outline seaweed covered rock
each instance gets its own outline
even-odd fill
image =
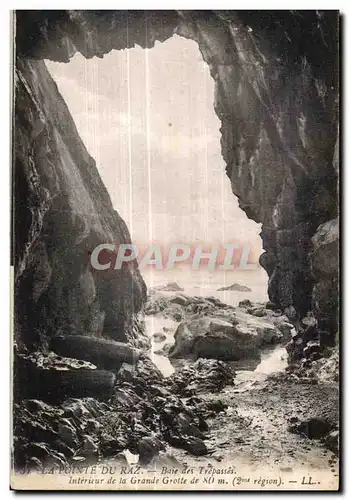
[[[183,367],[181,370],[169,377],[168,382],[171,386],[171,389],[174,393],[184,395],[190,395],[198,393],[217,392],[221,391],[226,385],[234,385],[235,371],[226,363],[221,361],[204,359],[198,359],[196,362],[188,366]]]

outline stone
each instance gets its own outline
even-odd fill
[[[90,457],[96,455],[98,451],[98,447],[96,443],[94,442],[93,438],[87,435],[86,435],[84,436],[83,437],[83,443],[82,447],[78,450],[78,454],[81,456]]]
[[[15,378],[14,385],[15,392],[18,397],[42,400],[48,403],[60,402],[67,398],[91,396],[103,399],[110,396],[115,384],[115,374],[109,371],[95,369],[95,366],[82,360],[82,364],[76,359],[65,358],[60,362],[56,357],[52,363],[52,357],[49,352],[47,359],[43,352],[38,356],[36,352],[29,355],[25,354],[15,356],[14,367]],[[26,382],[30,380],[30,385]]]
[[[319,439],[324,437],[330,432],[331,428],[331,424],[326,420],[318,418],[311,418],[308,420],[304,420],[290,427],[290,431],[295,433],[302,434],[306,436],[310,439]]]
[[[100,449],[103,456],[107,457],[111,457],[116,455],[121,451],[122,451],[126,443],[125,442],[120,444],[118,440],[109,434],[105,433],[104,432],[101,436],[100,441]]]
[[[59,440],[54,443],[55,448],[61,453],[68,459],[74,456],[75,451],[76,450],[68,446],[63,442]]]
[[[184,291],[184,289],[179,286],[176,282],[169,282],[169,283],[155,287],[155,290],[162,291],[168,291],[173,292]]]
[[[68,446],[71,447],[75,448],[77,445],[77,436],[76,431],[72,425],[66,420],[68,419],[62,419],[62,420],[59,425],[58,431],[58,435],[61,441]]]
[[[167,337],[166,336],[165,334],[161,333],[155,333],[152,337],[153,342],[160,343],[165,341]]]
[[[339,307],[338,303],[339,287],[339,220],[336,218],[322,224],[318,227],[316,232],[312,239],[311,265],[314,278],[316,282],[313,288],[312,297],[313,312],[318,322],[319,331],[324,331],[321,339],[322,345],[333,346],[335,343],[335,336],[338,329]]]
[[[248,313],[245,308],[233,308],[226,305],[217,307],[212,304],[209,312],[204,315],[186,311],[186,319],[180,323],[174,335],[175,343],[169,352],[169,358],[185,358],[194,359],[201,357],[231,360],[238,360],[246,358],[259,359],[259,351],[261,347],[274,344],[280,341],[288,339],[293,328],[292,324],[288,322],[286,316],[275,316],[273,312],[263,309],[264,315],[260,318]],[[206,300],[197,298],[196,303],[201,304]]]
[[[252,316],[261,317],[267,316],[268,313],[266,309],[265,308],[257,307],[258,308],[248,309],[247,311],[248,313],[254,315]]]
[[[159,439],[154,436],[148,436],[141,438],[137,445],[137,451],[139,455],[139,465],[147,465],[158,455],[160,450],[165,450],[164,446]]]
[[[175,311],[172,316],[175,321],[180,322],[183,318],[183,316],[181,312]]]
[[[302,339],[296,337],[286,344],[285,348],[288,354],[288,358],[290,363],[293,363],[299,361],[303,358],[303,351],[304,345]]]
[[[340,438],[339,432],[338,430],[334,430],[327,435],[324,440],[324,443],[327,448],[331,450],[334,454],[338,456],[339,454],[339,446],[340,442],[339,438]]]
[[[179,323],[179,325],[174,335],[175,340],[175,344],[170,347],[169,354],[169,358],[184,357],[190,357],[193,353],[193,340],[195,336],[192,332],[189,326],[186,322]]]
[[[171,430],[169,429],[166,435],[166,439],[172,446],[183,449],[195,456],[202,456],[207,455],[208,451],[206,446],[202,439],[196,437],[190,436],[180,436],[176,434]]]
[[[45,443],[28,443],[25,452],[28,457],[31,457],[27,459],[30,461],[32,457],[36,458],[45,466],[54,466],[54,465],[62,467],[66,466],[66,460],[64,456],[60,453],[51,449],[50,446]]]
[[[194,425],[193,424],[184,413],[180,413],[180,414],[176,416],[173,420],[172,424],[177,430],[179,434],[184,434],[190,436],[199,437],[197,438],[203,439],[204,437],[203,433]]]
[[[310,314],[303,318],[302,318],[301,322],[301,326],[305,329],[311,327],[316,327],[317,325],[317,321],[315,317],[310,313]]]
[[[284,321],[277,322],[279,321],[275,322],[274,323],[280,331],[282,335],[282,340],[287,340],[294,337],[297,333],[296,329],[294,327],[291,323]]]
[[[244,308],[244,307],[248,308],[246,307],[251,307],[252,305],[251,301],[248,299],[244,299],[244,300],[239,302],[239,307]]]
[[[195,339],[193,349],[194,354],[196,358],[204,358],[237,361],[242,359],[259,357],[259,351],[256,340],[256,337],[249,337],[248,334],[239,335],[240,331],[235,337],[219,332],[212,334],[208,333]]]
[[[196,437],[190,436],[191,437],[186,437],[184,441],[184,449],[195,456],[202,456],[207,455],[208,451],[206,446],[202,439]]]
[[[203,317],[196,320],[181,322],[174,335],[175,343],[169,354],[170,357],[193,357],[191,358],[206,357],[220,359],[240,359],[241,356],[254,354],[256,350],[257,340],[257,335],[247,335],[238,331],[237,327],[230,322],[213,317]]]
[[[248,287],[244,285],[242,285],[238,283],[234,283],[231,285],[227,286],[217,289],[217,291],[230,291],[247,292],[251,292],[252,290]]]
[[[171,350],[173,346],[173,344],[171,343],[165,343],[162,347],[161,349],[156,349],[158,350],[154,351],[154,354],[160,355],[168,357]]]
[[[273,311],[277,310],[277,308],[275,304],[270,301],[269,301],[265,304],[265,308],[268,309],[269,309]],[[240,303],[239,304],[240,306]]]
[[[170,299],[169,302],[172,303],[177,304],[184,307],[188,304],[189,301],[187,297],[183,295],[176,295],[176,296]]]
[[[78,358],[82,358],[95,364],[98,368],[118,371],[122,363],[126,363],[135,364],[141,355],[141,351],[123,343],[101,338],[96,338],[80,335],[69,335],[65,336],[57,336],[52,338],[50,343],[51,349],[58,354]]]
[[[312,259],[312,271],[318,276],[335,276],[338,272],[339,265],[338,264],[339,254],[338,250],[339,234],[339,220],[337,218],[320,225],[312,239],[313,246],[311,255]]]
[[[313,354],[320,354],[322,349],[321,348],[320,343],[316,341],[308,341],[306,345],[303,350],[304,355],[306,358],[310,358]]]
[[[234,381],[236,374],[230,365],[222,361],[207,359],[198,359],[196,362],[188,366],[184,366],[180,371],[176,372],[168,378],[168,382],[170,385],[173,392],[182,395],[189,395],[208,392],[219,392],[227,385],[234,385]]]

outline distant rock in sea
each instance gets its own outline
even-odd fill
[[[184,289],[179,286],[176,282],[169,282],[169,283],[155,287],[156,290],[159,291],[169,291],[173,292],[184,291]]]
[[[217,289],[217,291],[234,291],[245,292],[249,292],[253,291],[248,287],[243,285],[241,285],[238,283],[233,283],[232,285],[224,287]]]

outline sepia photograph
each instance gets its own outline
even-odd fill
[[[11,341],[11,453],[10,489],[17,491],[281,491],[338,491],[341,485],[339,276],[340,136],[340,63],[341,21],[340,10],[12,10],[11,15]]]

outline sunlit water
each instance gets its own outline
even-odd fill
[[[178,323],[173,320],[159,316],[150,315],[152,316],[146,316],[145,320],[146,324],[146,330],[147,334],[152,341],[151,358],[153,362],[159,369],[165,377],[169,377],[175,370],[167,356],[155,354],[156,351],[161,349],[167,343],[173,344],[174,340],[173,336]],[[162,342],[154,342],[152,336],[157,333],[161,333],[166,335],[166,340]]]

